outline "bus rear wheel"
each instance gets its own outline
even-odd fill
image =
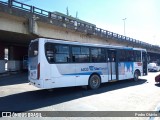
[[[134,73],[134,81],[138,81],[139,79],[139,72],[136,70]]]
[[[88,84],[90,89],[95,89],[99,88],[100,84],[101,84],[101,80],[99,76],[95,74],[93,74],[89,79],[89,83]]]

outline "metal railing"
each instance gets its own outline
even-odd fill
[[[74,18],[73,20],[72,17],[66,17],[68,16],[61,14],[63,15],[58,15],[56,14],[42,9],[29,5],[13,0],[8,0],[8,2],[6,2],[0,1],[0,5],[6,6],[12,9],[12,8],[16,8],[16,9],[25,11],[33,14],[34,15],[42,16],[43,17],[47,18],[51,20],[55,20],[59,22],[63,23],[63,26],[69,28],[74,29],[78,31],[83,32],[94,35],[101,37],[103,37],[113,39],[119,41],[127,42],[132,44],[135,45],[139,45],[144,47],[147,48],[157,49],[160,50],[160,46],[156,45],[152,45],[148,43],[144,42],[128,37],[121,35],[120,35],[116,33],[101,29],[102,28],[97,28],[96,25],[85,22],[84,22],[81,20]]]
[[[7,5],[9,4],[6,2],[0,1],[0,4],[8,6]]]
[[[15,8],[20,9],[25,11],[32,12],[33,7],[29,5],[16,1],[10,1],[12,2],[8,2],[10,3],[9,6],[9,7],[13,8],[11,7]]]

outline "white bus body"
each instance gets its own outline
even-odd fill
[[[115,80],[133,79],[137,80],[139,76],[147,75],[147,71],[146,65],[143,64],[146,62],[142,62],[143,60],[146,61],[146,51],[143,49],[132,48],[126,47],[119,47],[103,45],[91,44],[82,43],[76,42],[72,42],[60,40],[41,38],[31,41],[29,48],[29,53],[28,57],[29,63],[28,67],[29,73],[28,77],[31,84],[39,88],[46,89],[64,87],[89,85],[93,90],[99,87],[101,83],[109,82]],[[127,62],[120,62],[121,59],[123,61],[122,55],[118,55],[120,50],[125,50],[125,53],[128,49],[130,53],[137,54],[132,51],[137,51],[139,55],[139,58],[137,57],[138,62],[132,62],[132,60],[128,60]],[[74,62],[77,60],[89,60],[86,62]],[[97,56],[100,54],[96,52],[101,50],[100,57]],[[99,62],[103,60],[105,62]],[[142,57],[144,53],[144,58]],[[78,52],[81,51],[81,53]],[[98,62],[97,61],[100,58]]]

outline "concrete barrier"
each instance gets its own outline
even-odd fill
[[[5,71],[5,60],[0,60],[0,73],[4,73]]]
[[[8,63],[8,71],[12,71],[10,72],[15,71],[20,71],[22,68],[22,61],[16,60],[9,60]]]

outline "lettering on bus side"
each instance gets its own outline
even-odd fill
[[[82,68],[81,67],[81,71],[88,71],[101,70],[107,70],[107,67],[104,68],[100,67],[89,66],[89,69],[88,67]]]
[[[89,68],[92,72],[94,70],[94,66],[89,66]]]
[[[89,71],[89,68],[81,68],[81,71]]]

